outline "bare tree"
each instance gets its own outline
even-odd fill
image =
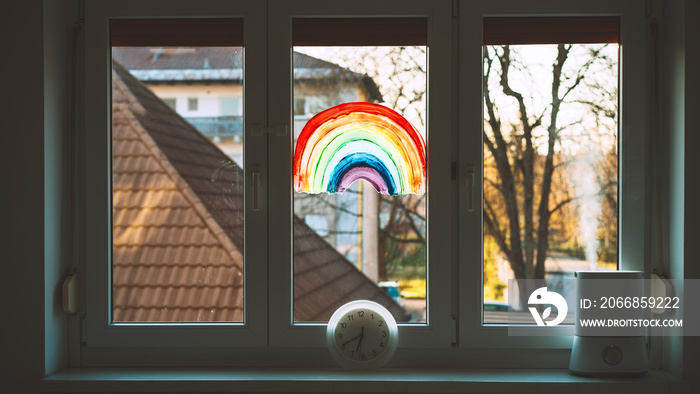
[[[565,67],[570,59],[573,46],[561,44],[556,46],[556,56],[550,68],[551,83],[544,99],[548,104],[539,109],[532,105],[533,98],[514,88],[510,75],[515,71],[529,72],[528,66],[519,62],[510,46],[489,47],[484,56],[484,95],[486,123],[483,136],[485,147],[485,180],[484,223],[487,234],[493,238],[513,271],[518,284],[521,302],[525,302],[533,289],[527,287],[525,279],[544,279],[545,265],[550,239],[550,220],[555,213],[575,198],[572,194],[560,193],[555,198],[553,187],[556,172],[566,165],[558,155],[557,144],[561,143],[562,133],[580,121],[566,120],[570,123],[563,124],[562,107],[589,77],[589,69],[601,59],[601,49],[590,50],[587,60],[576,69],[567,73]],[[515,121],[504,121],[500,115],[498,105],[507,101],[514,102],[518,114]],[[496,98],[501,93],[505,96]]]

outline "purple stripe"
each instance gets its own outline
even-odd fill
[[[368,181],[380,194],[388,194],[388,188],[380,174],[374,169],[370,167],[356,167],[347,171],[346,173],[340,181],[338,185],[337,192],[342,193],[356,181],[362,179]]]

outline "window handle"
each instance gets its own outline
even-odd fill
[[[474,209],[474,165],[467,165],[465,168],[465,175],[466,173],[465,181],[467,189],[467,207],[469,212],[472,212]]]
[[[253,211],[259,211],[260,199],[261,174],[260,167],[253,167],[252,171],[252,175],[253,199]]]

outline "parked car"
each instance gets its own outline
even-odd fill
[[[395,281],[380,281],[378,284],[379,287],[384,289],[399,305],[403,306],[405,297],[400,294],[399,287],[399,283]]]

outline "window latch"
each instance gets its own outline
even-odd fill
[[[74,314],[78,312],[78,276],[77,272],[67,276],[63,282],[62,287],[62,307],[65,313]]]
[[[257,124],[251,125],[251,136],[261,136],[271,134],[278,136],[287,136],[287,124],[278,124],[271,127],[268,127]]]
[[[473,165],[467,165],[465,168],[466,175],[465,180],[467,191],[467,208],[470,213],[474,210],[474,175],[475,170]]]

